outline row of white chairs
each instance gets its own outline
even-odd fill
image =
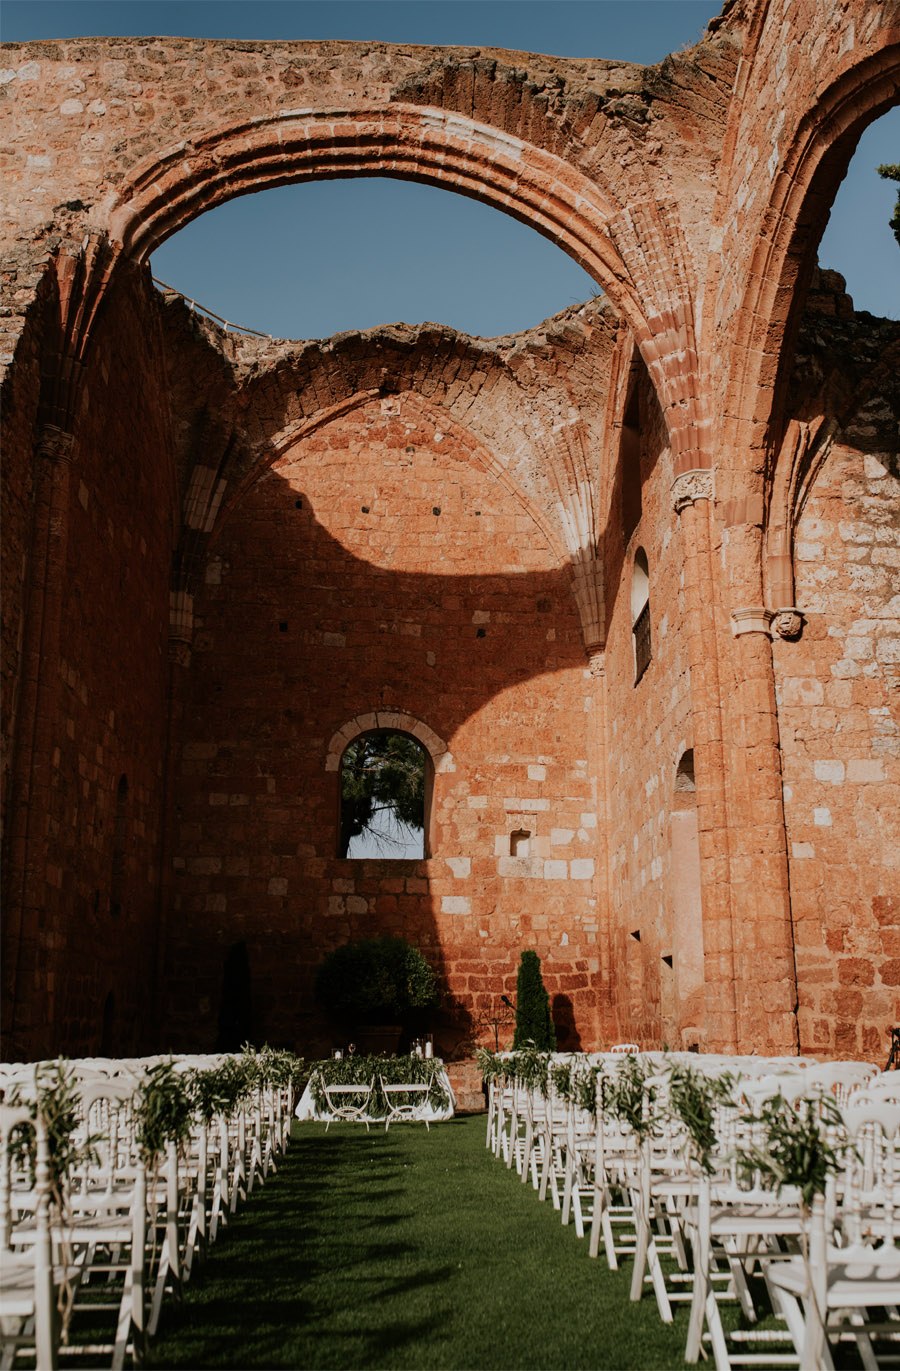
[[[624,1058],[619,1053],[550,1057],[545,1079],[535,1084],[535,1057],[509,1055],[506,1073],[490,1083],[487,1145],[502,1159],[587,1238],[591,1257],[603,1252],[610,1268],[632,1261],[631,1298],[637,1302],[650,1287],[661,1318],[669,1324],[678,1301],[690,1304],[685,1360],[695,1363],[709,1346],[718,1370],[747,1365],[798,1366],[809,1371],[832,1367],[833,1344],[851,1339],[865,1371],[872,1371],[900,1343],[900,1257],[897,1210],[900,1199],[900,1073],[881,1073],[871,1064],[647,1053]],[[776,1179],[768,1114],[786,1109],[840,1159],[815,1199]],[[702,1163],[695,1139],[671,1101],[673,1068],[685,1067],[721,1084]],[[632,1071],[639,1093],[640,1119],[635,1128],[605,1107],[609,1082],[622,1070]],[[727,1300],[739,1304],[744,1326],[729,1333],[719,1310]],[[584,1082],[579,1091],[558,1088],[573,1070]],[[761,1328],[760,1289],[775,1316]]]
[[[291,1085],[266,1079],[256,1080],[233,1106],[193,1117],[179,1142],[170,1137],[152,1157],[142,1141],[139,1102],[149,1071],[168,1062],[177,1076],[221,1068],[227,1057],[194,1056],[117,1061],[97,1059],[0,1068],[0,1368],[13,1367],[18,1356],[32,1356],[39,1370],[58,1367],[61,1359],[123,1367],[127,1355],[140,1364],[157,1329],[166,1294],[178,1295],[242,1200],[274,1170],[289,1138],[294,1094]],[[53,1145],[60,1146],[60,1129],[45,1087],[49,1077],[60,1070],[72,1081],[77,1119],[67,1145],[72,1151],[63,1184],[54,1183]],[[96,1340],[68,1336],[69,1314],[100,1334]]]

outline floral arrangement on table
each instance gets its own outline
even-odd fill
[[[374,1089],[368,1111],[374,1118],[383,1117],[387,1111],[387,1105],[379,1085],[379,1078],[387,1084],[409,1084],[430,1083],[428,1102],[434,1109],[444,1109],[450,1105],[450,1097],[442,1081],[443,1063],[440,1058],[422,1058],[415,1056],[384,1057],[355,1054],[337,1058],[331,1058],[309,1064],[311,1091],[316,1107],[324,1112],[329,1108],[324,1086],[358,1084],[365,1088],[374,1080]]]

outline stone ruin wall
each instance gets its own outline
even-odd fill
[[[46,840],[29,898],[20,969],[28,988],[23,998],[37,1025],[51,1025],[55,1041],[70,1043],[72,1052],[95,1050],[104,1001],[113,992],[117,1039],[126,1050],[146,1041],[152,1031],[159,895],[163,760],[167,727],[168,580],[173,548],[174,479],[161,337],[144,289],[123,287],[105,317],[86,373],[76,459],[66,474],[67,538],[50,553],[61,558],[62,597],[46,611],[59,615],[61,651],[58,673],[45,686],[42,727],[50,723],[48,769],[40,801],[45,810]],[[29,472],[10,464],[4,509],[4,543],[12,553],[29,537]],[[115,799],[121,776],[127,777],[129,823],[123,846],[125,897],[118,917],[110,908],[110,886],[115,844]],[[34,900],[39,900],[44,933],[37,947]],[[7,695],[12,720],[17,696]],[[4,603],[17,601],[6,585]],[[8,568],[13,584],[18,567]]]
[[[518,947],[535,946],[544,959],[548,990],[572,998],[585,1039],[593,1040],[598,953],[596,758],[591,757],[592,683],[585,676],[580,624],[566,574],[529,511],[486,470],[491,460],[446,413],[406,394],[372,400],[317,430],[278,461],[242,500],[216,540],[195,605],[195,634],[177,789],[179,814],[170,983],[176,1041],[208,1041],[215,1033],[224,947],[246,940],[260,1033],[273,1040],[312,1041],[322,1031],[313,996],[314,971],[324,952],[352,938],[392,934],[408,936],[442,972],[449,992],[474,1022],[491,1012],[501,989],[513,994]],[[433,780],[429,859],[417,862],[338,859],[338,777],[331,738],[352,721],[399,714],[420,721],[447,743]],[[510,857],[510,834],[525,827],[532,834],[528,859]]]
[[[896,668],[897,396],[888,364],[898,327],[856,316],[823,280],[798,338],[791,308],[813,270],[809,249],[859,127],[897,97],[897,6],[832,3],[786,9],[734,3],[698,48],[651,69],[503,54],[343,45],[216,44],[161,40],[26,45],[9,52],[17,121],[1,156],[16,178],[4,258],[4,732],[13,886],[3,975],[19,983],[14,1042],[96,1051],[102,1028],[121,1051],[150,1044],[166,1003],[168,1039],[211,1045],[223,953],[253,928],[260,999],[285,1004],[282,987],[302,988],[264,1027],[285,1042],[311,1031],[304,996],[319,949],[372,923],[413,920],[468,1014],[511,984],[518,947],[539,948],[552,992],[570,996],[580,1041],[786,1043],[796,966],[801,1050],[878,1057],[887,1023],[898,1019]],[[594,270],[615,306],[570,311],[517,340],[463,340],[447,330],[382,330],[325,344],[270,344],[219,336],[158,299],[139,261],[114,260],[118,234],[168,233],[134,168],[184,137],[184,158],[163,169],[163,213],[186,218],[236,191],[321,173],[331,152],[311,142],[310,160],[194,195],[216,171],[214,124],[241,107],[277,121],[313,91],[318,105],[359,105],[375,141],[395,126],[399,159],[418,138],[423,174],[430,136],[452,148],[437,178],[529,217],[556,206],[542,227]],[[447,740],[455,767],[436,777],[433,858],[401,876],[333,857],[335,775],[320,766],[332,730],[361,714],[383,676],[365,645],[388,545],[382,533],[340,522],[347,489],[409,456],[426,465],[441,511],[401,545],[408,614],[407,710]],[[769,640],[763,610],[781,607],[765,554],[791,424],[816,435],[827,421],[792,534],[793,599],[806,618],[800,637]],[[435,528],[468,492],[511,541],[448,538],[460,558],[479,552],[458,605],[435,588]],[[621,531],[625,373],[638,351],[642,520],[626,542]],[[640,544],[650,563],[653,661],[635,688],[630,605],[631,562]],[[513,799],[535,802],[533,869],[513,872],[505,855]],[[703,915],[684,904],[674,818],[699,838]],[[342,566],[354,591],[336,629],[310,591],[319,569]],[[450,648],[480,627],[514,642],[475,676]],[[323,563],[287,553],[272,531],[294,524],[303,497]],[[863,359],[861,414],[835,378],[854,357]],[[265,612],[247,609],[252,567],[268,572]],[[265,714],[266,768],[251,763],[247,738]],[[675,512],[671,485],[687,471],[698,495]],[[544,721],[525,749],[510,722],[523,715]],[[694,789],[684,789],[676,768],[689,748],[697,755]],[[302,638],[275,599],[307,606]],[[547,582],[530,613],[519,578]],[[503,178],[518,146],[521,201]],[[309,729],[288,714],[298,691],[308,700]],[[544,657],[548,615],[554,620],[552,691]],[[129,786],[124,838],[115,805],[122,776]],[[479,578],[493,586],[490,609],[475,606]],[[735,639],[733,626],[755,613],[762,627]],[[137,218],[115,218],[129,183]],[[431,680],[443,654],[454,691]],[[435,632],[435,598],[454,634]]]

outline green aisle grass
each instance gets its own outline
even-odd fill
[[[651,1292],[636,1306],[628,1301],[629,1268],[611,1275],[602,1258],[593,1262],[572,1227],[562,1228],[558,1214],[484,1149],[485,1118],[458,1118],[429,1131],[410,1125],[366,1132],[356,1125],[295,1124],[293,1141],[277,1175],[252,1197],[213,1248],[201,1282],[192,1282],[181,1305],[169,1302],[152,1356],[154,1366],[170,1368],[245,1367],[343,1368],[453,1368],[458,1371],[546,1368],[674,1369],[682,1365],[687,1312],[682,1306],[673,1329],[660,1324]]]

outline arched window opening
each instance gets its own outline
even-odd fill
[[[394,731],[376,730],[361,734],[348,745],[342,757],[340,772],[340,796],[339,857],[357,859],[419,860],[427,856],[426,831],[433,768],[427,750],[409,734]]]
[[[895,178],[879,176],[878,168],[896,166],[900,134],[900,108],[895,108],[871,123],[863,132],[829,212],[826,226],[818,248],[818,259],[821,266],[839,271],[844,277],[856,311],[867,310],[879,317],[900,318],[900,282],[896,268],[897,235],[900,231],[891,221],[897,214],[899,189]]]
[[[686,750],[682,755],[676,770],[673,805],[673,809],[680,810],[696,808],[696,786],[694,770],[694,752],[692,748]]]
[[[700,853],[693,748],[683,751],[676,767],[669,823],[670,845],[670,884],[668,901],[672,920],[674,983],[676,1026],[680,1037],[690,1028],[689,1040],[693,1041],[698,1023],[702,1021],[704,988],[701,879]]]
[[[621,502],[623,541],[626,546],[642,518],[642,493],[640,413],[639,388],[637,382],[636,370],[633,370],[622,425],[620,444]]]
[[[121,775],[117,786],[115,806],[110,887],[110,913],[116,919],[121,915],[124,888],[126,839],[126,815],[128,792],[128,783],[126,775]]]
[[[651,633],[649,591],[649,572],[647,556],[643,548],[638,548],[634,557],[632,580],[631,603],[635,668],[635,685],[640,681],[651,661]]]

